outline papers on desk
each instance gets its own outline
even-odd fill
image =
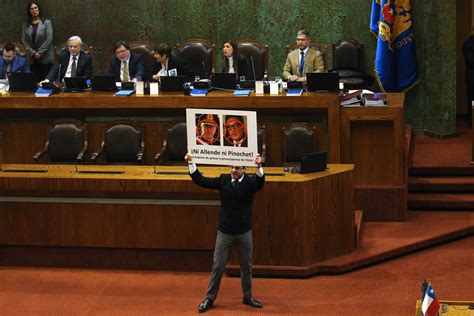
[[[113,95],[116,96],[129,96],[131,95],[136,91],[132,90],[121,90],[117,92]]]
[[[193,88],[190,93],[191,96],[206,96],[208,92],[208,90],[206,89],[201,89]]]
[[[355,107],[362,106],[362,90],[355,90],[354,92],[350,93],[348,93],[340,97],[340,105],[344,107]]]
[[[387,95],[384,93],[375,93],[371,94],[363,94],[364,105],[367,106],[386,106],[387,102]]]
[[[249,96],[250,94],[250,90],[235,90],[233,94],[235,96]]]
[[[287,92],[287,96],[301,96],[303,92],[303,89],[288,89]]]
[[[53,92],[53,90],[51,89],[45,89],[40,87],[36,90],[35,95],[37,97],[49,97]]]

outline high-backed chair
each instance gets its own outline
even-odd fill
[[[316,147],[315,144],[315,136],[314,127],[309,128],[308,124],[299,122],[297,123],[293,123],[287,127],[283,127],[283,163],[297,163],[301,161],[301,155],[309,153],[314,152]]]
[[[265,128],[267,127],[263,124],[258,124],[257,127],[257,141],[258,153],[259,151],[261,157],[262,163],[265,163],[266,159],[266,133]]]
[[[315,49],[322,53],[322,56],[324,64],[324,71],[327,72],[328,68],[328,48],[326,45],[319,41],[314,39],[310,39],[310,47]],[[297,48],[296,42],[292,44],[286,46],[286,54],[288,55],[289,52]]]
[[[146,78],[141,79],[147,80],[151,80],[154,73],[153,73],[156,63],[154,56],[155,48],[151,43],[144,41],[133,41],[129,42],[130,50],[135,53],[141,54],[144,61],[145,71]]]
[[[18,42],[9,42],[14,45],[15,45],[15,49],[16,55],[23,57],[27,60],[27,61],[29,65],[30,57],[29,49],[25,47],[25,46]],[[3,49],[6,43],[7,42],[3,43],[0,43],[0,56],[4,55],[3,54]]]
[[[247,58],[249,65],[250,69],[250,73],[253,73],[252,64],[252,59],[255,69],[255,80],[262,80],[268,78],[269,68],[268,60],[269,54],[269,50],[268,45],[266,45],[257,40],[249,39],[242,39],[237,41],[238,51]],[[250,77],[246,79],[251,79]]]
[[[45,148],[35,154],[33,158],[37,164],[39,162],[41,157],[47,157],[49,162],[54,163],[81,163],[88,146],[86,124],[74,119],[62,119],[54,122],[52,126],[47,129]]]
[[[155,159],[156,164],[160,164],[161,159],[161,164],[174,165],[185,164],[184,159],[183,159],[187,152],[187,127],[186,122],[176,122],[171,127],[166,130],[166,136],[163,142],[163,146],[159,153],[156,154]]]
[[[54,46],[54,50],[55,58],[56,60],[57,58],[64,49],[68,49],[68,42],[66,41]],[[92,46],[88,44],[83,42],[82,45],[82,50],[92,58],[93,56],[93,48]]]
[[[104,154],[105,162],[109,163],[136,164],[143,163],[143,158],[145,147],[143,127],[137,123],[132,121],[115,121],[103,127],[103,138],[100,149],[91,155],[90,160],[94,163],[96,163],[99,157]]]
[[[209,78],[210,75],[215,72],[216,62],[216,49],[215,45],[204,39],[190,39],[176,45],[176,55],[181,58],[187,61],[191,67],[195,75],[199,75],[201,79],[202,78]]]
[[[350,38],[344,38],[333,44],[333,69],[330,71],[339,72],[340,82],[344,83],[344,87],[347,89],[362,89],[367,88],[374,82],[374,78],[364,72],[363,71],[362,63],[363,45],[357,40]]]

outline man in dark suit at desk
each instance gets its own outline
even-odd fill
[[[83,77],[89,79],[92,77],[93,69],[91,57],[82,50],[82,39],[78,36],[73,36],[68,39],[67,46],[68,50],[64,49],[60,54],[58,60],[53,66],[49,72],[45,80],[40,83],[57,80],[59,75],[59,82],[65,77]]]
[[[230,174],[223,174],[215,178],[208,178],[203,176],[192,161],[192,156],[188,153],[185,158],[189,165],[190,175],[194,183],[205,188],[219,190],[221,203],[219,214],[219,222],[214,253],[211,277],[206,297],[197,309],[201,313],[211,308],[217,296],[222,276],[225,270],[225,266],[229,259],[233,244],[235,244],[238,252],[241,271],[241,280],[243,295],[243,303],[255,308],[261,308],[262,304],[253,298],[251,288],[252,256],[253,248],[251,218],[252,214],[252,204],[254,195],[263,188],[265,180],[260,156],[256,155],[255,162],[257,167],[255,175],[247,175],[245,167],[232,166]]]
[[[125,41],[118,41],[114,47],[115,55],[111,60],[108,73],[115,76],[115,80],[123,82],[133,81],[135,79],[138,81],[146,81],[144,68],[144,64],[143,57],[139,54],[131,52],[129,44]]]
[[[7,78],[7,73],[18,72],[29,73],[30,71],[28,64],[25,58],[16,55],[16,48],[14,44],[10,43],[6,43],[4,47],[3,46],[2,58],[0,58],[0,79]]]
[[[157,62],[157,65],[154,70],[153,80],[158,81],[161,76],[187,76],[187,80],[191,81],[194,80],[194,74],[191,68],[187,62],[176,56],[172,55],[172,50],[169,44],[165,43],[161,43],[156,46],[154,56]]]

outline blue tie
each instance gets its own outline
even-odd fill
[[[305,59],[305,55],[304,51],[301,51],[301,58],[299,66],[299,75],[302,76],[303,76],[304,63]]]

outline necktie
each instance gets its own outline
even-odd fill
[[[302,76],[303,76],[304,65],[305,55],[303,51],[301,51],[301,57],[299,67],[299,75]]]
[[[123,61],[123,68],[122,81],[127,82],[129,81],[129,73],[127,63],[126,61]]]
[[[233,182],[231,183],[233,188],[235,189],[237,186],[239,182],[238,180],[233,180],[235,181],[231,181]]]
[[[71,77],[76,77],[77,69],[77,65],[76,61],[77,57],[75,56],[74,55],[71,67]]]
[[[5,65],[7,65],[6,68],[6,73],[10,73],[11,71],[11,62],[9,62]]]

